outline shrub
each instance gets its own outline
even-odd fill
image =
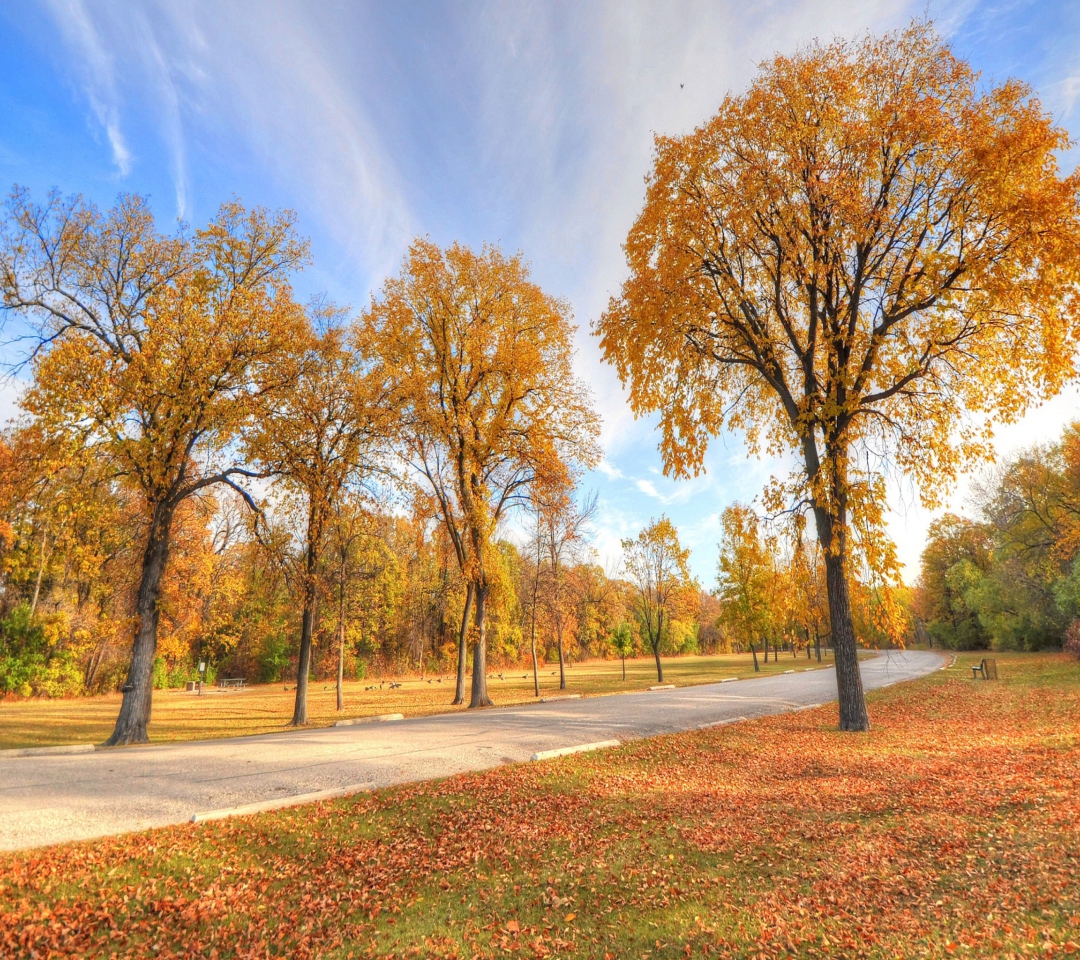
[[[1070,624],[1065,634],[1063,645],[1063,650],[1080,661],[1080,619],[1075,619]]]

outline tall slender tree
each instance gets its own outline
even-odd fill
[[[559,663],[560,690],[566,690],[566,664],[564,637],[567,621],[572,615],[570,608],[569,566],[579,559],[582,548],[586,546],[589,534],[589,526],[596,514],[598,499],[595,493],[586,497],[579,506],[569,491],[557,491],[540,501],[539,514],[543,543],[548,565],[548,575],[545,581],[546,604],[555,634]]]
[[[293,725],[307,723],[307,691],[310,672],[320,564],[336,510],[349,488],[371,480],[379,468],[379,449],[389,431],[390,407],[381,379],[364,353],[350,348],[345,330],[333,327],[296,345],[296,371],[290,389],[276,393],[263,411],[257,428],[248,433],[250,455],[284,483],[284,507],[300,515],[300,539],[294,581],[301,595],[301,628]]]
[[[667,517],[661,516],[633,538],[623,539],[622,544],[626,574],[635,588],[635,609],[645,638],[654,653],[658,682],[663,682],[663,672],[660,651],[665,629],[672,618],[673,607],[682,592],[692,583],[688,568],[689,551],[681,547],[675,527]]]
[[[883,471],[905,472],[932,506],[965,461],[987,454],[982,421],[1015,419],[1034,398],[1053,394],[1072,373],[1077,340],[1077,272],[1080,267],[1080,172],[1062,178],[1055,156],[1070,142],[1026,86],[1013,80],[988,88],[924,21],[902,31],[852,42],[816,44],[764,64],[746,94],[726,97],[717,115],[690,135],[658,139],[644,207],[625,244],[631,275],[597,326],[603,351],[629,385],[635,412],[660,411],[665,469],[680,476],[700,471],[709,439],[725,427],[743,431],[751,448],[793,452],[801,463],[782,499],[812,511],[824,555],[842,727],[846,730],[868,730],[849,595],[854,531],[874,530],[868,544],[881,538]]]

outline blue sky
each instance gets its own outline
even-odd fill
[[[82,193],[105,207],[123,190],[148,194],[162,224],[179,217],[199,225],[232,195],[249,204],[293,208],[313,245],[314,264],[297,283],[302,296],[321,292],[360,310],[416,235],[522,250],[545,289],[572,302],[579,325],[577,370],[591,385],[604,420],[605,461],[585,482],[601,496],[595,546],[609,563],[617,559],[619,541],[666,511],[693,552],[693,569],[706,586],[714,581],[720,511],[733,500],[751,501],[782,463],[747,458],[737,436],[716,438],[703,477],[679,484],[663,477],[652,423],[631,418],[615,375],[601,363],[589,327],[625,275],[621,244],[641,204],[653,133],[686,133],[713,113],[725,93],[745,87],[760,60],[808,41],[896,27],[925,12],[990,82],[1014,75],[1032,84],[1062,126],[1080,133],[1080,4],[1066,0],[972,0],[954,3],[894,0],[714,0],[710,2],[360,2],[59,0],[39,2],[0,2],[0,184]],[[910,489],[893,488],[890,529],[912,578],[929,518]],[[1080,408],[1075,389],[1000,434],[1003,451],[1054,435]],[[962,485],[952,503],[962,507],[966,493]],[[1072,150],[1063,163],[1070,168],[1080,156]]]

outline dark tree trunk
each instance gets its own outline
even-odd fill
[[[755,672],[760,672],[760,667],[756,651],[756,647],[752,642],[750,646],[753,658]]]
[[[816,626],[815,628],[815,633],[814,642],[816,657],[818,663],[822,663],[822,657],[820,641],[820,635]]]
[[[769,642],[766,636],[764,640],[764,661],[767,666],[769,659]]]
[[[306,589],[304,607],[302,616],[300,646],[297,677],[296,695],[292,725],[298,726],[307,724],[306,699],[310,670],[315,598],[313,589]]]
[[[622,658],[622,679],[624,683],[626,679],[625,662],[625,655]]]
[[[485,707],[494,705],[487,693],[486,676],[486,623],[485,610],[488,587],[477,584],[475,588],[476,600],[476,615],[477,639],[474,647],[471,698],[469,708]]]
[[[657,671],[658,684],[663,682],[663,677],[662,664],[659,652],[659,639],[652,646],[654,653],[655,660]]]
[[[474,585],[470,582],[467,586],[466,599],[458,639],[458,655],[456,689],[452,705],[460,705],[465,703],[465,686],[468,624],[472,611],[474,596]]]
[[[162,580],[167,564],[171,543],[171,527],[175,507],[159,502],[152,510],[136,603],[137,628],[127,680],[123,689],[123,700],[113,733],[105,744],[109,746],[148,742],[147,728],[150,721],[153,684],[153,669],[160,612],[159,607]]]
[[[797,659],[797,652],[796,647],[794,641],[791,644],[791,648],[793,656],[793,659]]]
[[[830,616],[840,712],[840,729],[846,731],[868,731],[870,727],[857,655],[857,649],[851,614],[847,579],[843,558],[827,551],[825,556],[826,578],[830,609]]]

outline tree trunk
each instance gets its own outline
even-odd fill
[[[622,658],[622,679],[624,683],[626,679],[625,660],[625,655]]]
[[[313,590],[306,590],[302,618],[295,704],[292,725],[298,726],[307,724],[306,699],[310,669],[313,619],[315,599]]]
[[[760,672],[760,667],[756,651],[756,646],[751,642],[750,647],[752,652],[755,672]]]
[[[870,727],[857,655],[857,649],[851,614],[847,579],[843,557],[826,551],[825,559],[827,584],[840,715],[840,729],[846,731],[868,731]]]
[[[566,690],[565,661],[563,641],[563,634],[561,622],[556,620],[557,645],[559,660],[559,673],[560,677],[559,690]]]
[[[30,607],[30,613],[31,619],[34,615],[39,601],[40,593],[47,556],[47,527],[42,536],[39,567],[36,578],[35,586]]]
[[[338,663],[336,689],[337,711],[343,710],[343,675],[345,636],[344,620],[342,617],[339,621],[339,626],[338,630],[339,636]]]
[[[136,614],[138,622],[127,679],[123,689],[123,700],[113,733],[106,742],[107,746],[148,742],[147,726],[150,722],[153,684],[153,669],[160,612],[159,607],[162,580],[167,564],[171,543],[171,526],[174,510],[174,506],[158,503],[152,510],[136,602]]]
[[[303,588],[303,606],[295,704],[292,725],[298,726],[307,724],[306,699],[310,670],[313,627],[317,599],[315,578],[318,556],[318,543],[321,532],[321,521],[313,507],[309,512]]]
[[[659,652],[659,639],[652,646],[654,653],[655,660],[657,671],[657,675],[658,683],[662,683],[663,679],[662,664]]]
[[[485,610],[488,587],[477,584],[475,588],[476,600],[476,614],[477,638],[474,648],[471,697],[469,708],[487,707],[494,705],[487,693],[486,678],[486,623]]]
[[[474,597],[474,584],[468,583],[467,588],[465,605],[459,633],[457,675],[455,697],[451,704],[460,705],[465,703],[465,678],[466,670],[468,625],[472,609]]]
[[[822,663],[822,657],[820,641],[820,634],[817,627],[815,627],[815,633],[814,642],[816,657],[818,663]]]
[[[535,633],[536,623],[536,591],[534,590],[533,600],[531,609],[530,640],[534,685],[534,696],[539,697],[540,693],[538,674],[538,661],[536,649]]]
[[[769,659],[769,642],[767,636],[764,640],[764,661],[767,666]]]

